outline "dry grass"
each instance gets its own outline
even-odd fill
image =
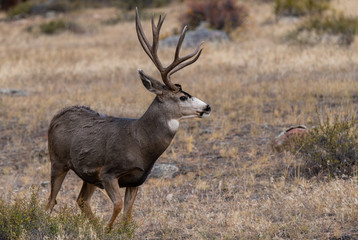
[[[300,176],[297,159],[288,153],[276,154],[269,149],[270,140],[287,126],[297,124],[314,125],[316,108],[323,115],[343,115],[355,113],[358,106],[358,42],[354,43],[350,48],[341,48],[335,45],[319,45],[311,47],[291,46],[282,41],[282,36],[298,24],[284,19],[275,24],[271,4],[248,2],[251,14],[245,31],[233,33],[234,40],[227,45],[207,44],[199,61],[192,66],[175,75],[174,79],[182,84],[183,88],[211,105],[213,110],[210,119],[183,121],[179,131],[172,144],[158,162],[174,162],[181,168],[181,174],[173,179],[150,179],[142,185],[134,207],[134,220],[137,226],[134,239],[336,239],[345,236],[358,237],[358,192],[357,177],[346,180],[328,180],[306,179]],[[83,34],[63,33],[53,36],[30,34],[24,30],[28,27],[48,20],[38,17],[12,22],[0,21],[0,88],[18,88],[30,92],[28,96],[19,97],[0,95],[0,197],[5,198],[10,191],[27,194],[32,184],[39,185],[50,178],[46,134],[48,124],[54,114],[61,108],[71,105],[87,105],[100,112],[117,116],[140,117],[154,97],[143,88],[135,71],[140,67],[150,74],[158,76],[154,67],[139,45],[132,22],[111,26],[103,26],[100,22],[115,15],[113,8],[73,13],[64,17],[78,23],[86,30]],[[60,206],[67,204],[73,206],[81,185],[79,178],[73,172],[67,177],[57,199]],[[112,207],[110,201],[98,190],[94,196],[92,204],[97,214],[108,220]],[[168,16],[163,31],[164,35],[181,25],[176,18],[183,10],[183,6],[174,4],[167,9]],[[344,11],[358,8],[357,1],[336,1]],[[160,53],[163,59],[172,60],[173,49],[163,49]],[[44,203],[49,195],[49,185],[42,188],[41,198]],[[144,22],[144,28],[148,30],[149,22]]]

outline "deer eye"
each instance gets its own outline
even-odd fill
[[[181,96],[180,99],[181,101],[185,101],[189,98],[186,96]]]

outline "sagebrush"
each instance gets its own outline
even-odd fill
[[[297,146],[294,151],[304,162],[302,171],[311,176],[345,177],[356,175],[356,167],[358,160],[358,123],[355,117],[340,117],[336,116],[332,120],[328,115],[324,121],[317,113],[317,126],[311,128],[303,138],[299,138]]]

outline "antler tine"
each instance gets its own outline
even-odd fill
[[[161,15],[160,14],[157,26],[155,26],[154,21],[154,14],[152,17],[151,22],[152,26],[153,42],[151,52],[154,59],[154,64],[156,65],[160,72],[164,71],[165,70],[162,65],[159,59],[157,52],[159,44],[159,35],[161,27],[165,19],[166,15],[165,13],[162,19]]]
[[[200,56],[202,51],[201,46],[203,42],[199,44],[199,45],[195,51],[183,57],[179,57],[181,47],[184,40],[187,29],[187,26],[184,27],[178,41],[173,62],[167,67],[163,67],[159,59],[157,52],[159,44],[159,36],[160,30],[165,19],[166,15],[160,16],[157,25],[154,24],[154,15],[151,20],[153,38],[153,42],[151,45],[145,35],[139,18],[138,10],[136,7],[136,28],[137,34],[139,41],[143,48],[146,53],[150,58],[160,72],[164,84],[174,91],[178,91],[180,88],[171,82],[170,77],[172,74],[185,67],[195,62]],[[184,62],[190,59],[190,58],[194,58],[187,62]]]
[[[175,68],[177,68],[178,64],[179,64],[193,57],[200,51],[200,52],[202,51],[201,46],[204,42],[201,42],[198,47],[197,47],[195,51],[192,52],[192,53],[185,56],[181,58],[178,56],[176,56],[174,60],[172,66],[173,64],[173,66],[170,71],[170,72]]]
[[[150,44],[144,33],[139,17],[138,8],[136,8],[136,28],[137,34],[139,41],[147,55],[148,55],[160,72],[162,72],[165,70],[162,65],[158,57],[157,53],[159,38],[159,32],[164,20],[166,16],[166,14],[165,14],[162,19],[160,15],[160,17],[157,26],[155,26],[154,21],[154,15],[152,18],[152,26],[153,38],[153,42],[154,43]]]
[[[204,42],[201,42],[197,48],[190,54],[187,55],[183,57],[179,57],[180,50],[185,37],[186,31],[187,31],[187,27],[186,25],[183,29],[179,39],[178,42],[176,49],[174,60],[172,64],[168,66],[166,70],[168,71],[168,77],[166,78],[170,79],[170,76],[174,73],[183,68],[195,62],[200,56],[202,51],[201,47]],[[188,62],[184,62],[187,60],[195,56],[196,54],[196,57]]]
[[[200,56],[203,49],[200,49],[199,53],[196,56],[196,57],[189,61],[178,65],[171,70],[168,74],[169,77],[176,72],[181,69],[195,62]],[[194,55],[190,54],[190,55],[193,55],[189,57],[189,58],[193,57],[197,52],[196,50]],[[199,49],[203,42],[202,42],[197,49]]]
[[[184,40],[187,29],[187,25],[185,25],[183,29],[179,39],[178,42],[176,49],[175,55],[175,59],[178,59],[179,58],[179,54],[183,40]]]
[[[138,12],[138,8],[136,8],[136,30],[139,41],[142,47],[146,53],[154,63],[154,60],[151,54],[151,50],[150,52],[151,45],[147,39],[145,35],[140,21]]]

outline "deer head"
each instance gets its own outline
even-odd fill
[[[209,105],[185,92],[179,84],[174,84],[171,80],[171,75],[183,68],[195,62],[200,57],[202,50],[201,46],[204,42],[201,42],[194,52],[183,57],[179,56],[181,47],[187,30],[187,26],[184,27],[177,44],[173,62],[166,67],[164,67],[160,61],[157,53],[159,44],[159,33],[166,16],[166,13],[162,18],[160,15],[157,25],[154,24],[154,16],[151,21],[152,27],[153,40],[152,44],[150,43],[145,35],[139,18],[138,10],[136,7],[136,29],[138,38],[141,45],[160,73],[163,83],[147,75],[139,68],[138,72],[144,86],[151,92],[157,95],[158,100],[163,103],[169,105],[167,106],[173,110],[171,112],[175,113],[172,119],[178,119],[196,117],[209,117],[211,109]]]

